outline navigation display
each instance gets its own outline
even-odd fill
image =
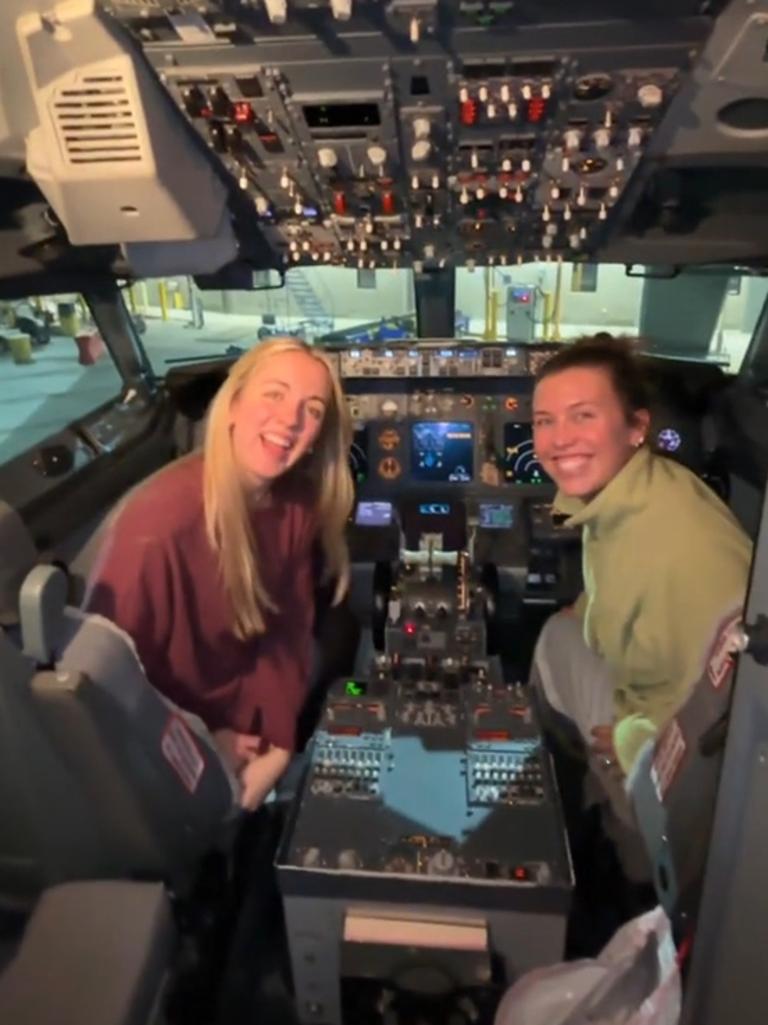
[[[473,475],[473,463],[474,443],[473,424],[469,422],[445,421],[424,421],[411,424],[412,459],[411,474],[415,480],[442,482],[471,482]]]
[[[545,472],[534,455],[531,423],[507,422],[504,426],[504,480],[509,483],[525,485],[534,485],[550,483],[552,479]]]
[[[393,510],[392,503],[387,501],[360,501],[357,505],[355,516],[355,524],[359,526],[387,526],[391,524],[392,520]]]

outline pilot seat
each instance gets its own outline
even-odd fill
[[[217,846],[228,846],[234,833],[237,813],[231,781],[205,732],[196,733],[186,718],[149,684],[129,636],[104,618],[86,614],[66,604],[67,580],[61,568],[39,564],[28,575],[21,588],[19,611],[22,651],[4,634],[0,634],[0,814],[5,824],[0,841],[0,900],[27,905],[46,887],[69,880],[116,878],[161,880],[181,895],[190,887],[202,855]]]

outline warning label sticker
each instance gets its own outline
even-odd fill
[[[172,714],[169,718],[161,740],[161,749],[164,756],[176,772],[184,785],[190,793],[194,793],[196,789],[205,766],[204,759],[187,725],[177,715]]]
[[[707,666],[707,673],[714,688],[718,690],[726,680],[733,665],[733,655],[738,649],[735,631],[741,619],[740,615],[733,615],[721,625],[711,650]]]
[[[673,719],[663,731],[656,743],[655,752],[651,770],[651,777],[659,801],[663,801],[676,776],[686,751],[686,745],[684,737],[677,720]]]

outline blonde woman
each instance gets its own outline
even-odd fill
[[[111,524],[90,585],[86,605],[120,625],[133,639],[152,685],[185,711],[197,715],[210,730],[226,763],[240,780],[242,806],[255,809],[285,770],[295,743],[296,724],[306,696],[311,663],[315,568],[320,557],[326,577],[336,580],[336,602],[343,596],[349,579],[344,530],[354,497],[348,458],[351,431],[341,386],[324,356],[297,339],[274,338],[253,348],[236,362],[211,405],[203,450],[171,463],[134,492]]]

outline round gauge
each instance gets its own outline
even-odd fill
[[[660,430],[657,435],[657,445],[662,451],[669,452],[674,452],[678,450],[682,443],[682,438],[678,431],[670,427],[665,427]]]
[[[386,451],[392,451],[399,446],[401,439],[399,432],[391,428],[387,428],[380,432],[377,439],[380,448]]]
[[[426,865],[427,874],[432,875],[455,875],[458,871],[458,864],[455,856],[451,851],[446,848],[440,848],[428,858]]]
[[[606,74],[593,74],[580,77],[575,83],[574,88],[574,98],[581,101],[593,101],[601,98],[609,94],[613,88],[613,83],[611,77]]]
[[[518,409],[519,402],[516,396],[508,396],[505,400],[505,409],[512,412]]]
[[[385,480],[395,480],[400,476],[402,469],[400,462],[395,458],[391,456],[387,456],[380,461],[377,468],[379,476]]]
[[[590,175],[598,173],[606,168],[608,162],[604,159],[599,157],[587,157],[582,160],[577,162],[574,166],[574,170],[578,173],[584,175]]]

